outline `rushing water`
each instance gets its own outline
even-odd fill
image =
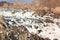
[[[22,9],[18,10],[17,9],[8,9],[8,8],[3,8],[3,9],[0,9],[0,12],[1,14],[0,15],[3,16],[3,18],[8,25],[9,28],[11,28],[13,26],[19,27],[19,26],[23,25],[28,30],[28,32],[35,35],[35,34],[45,39],[45,38],[49,38],[50,39],[53,40],[53,39],[57,39],[60,40],[60,35],[59,35],[60,34],[60,18],[57,19],[57,18],[54,18],[49,15],[53,15],[53,14],[47,14],[42,17],[40,16],[35,15],[35,11],[33,11],[29,9],[29,10],[22,10]],[[45,21],[45,20],[47,20]],[[33,14],[34,14],[34,15]],[[47,21],[47,22],[46,22]],[[23,31],[23,30],[22,30]]]

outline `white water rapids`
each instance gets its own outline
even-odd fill
[[[37,34],[39,36],[43,38],[47,38],[52,39],[50,40],[56,39],[60,40],[60,18],[56,19],[58,18],[54,18],[50,16],[49,17],[49,13],[48,15],[44,15],[43,17],[35,15],[34,13],[35,13],[35,11],[27,10],[26,11],[22,10],[19,10],[15,9],[17,10],[11,9],[9,9],[5,8],[7,9],[3,8],[5,9],[0,9],[0,15],[2,15],[7,23],[11,26],[14,25],[18,25],[16,26],[22,25],[26,27],[29,32],[33,34]],[[47,23],[43,20],[45,20],[48,19],[52,21],[54,22],[52,23],[47,22],[49,23]],[[14,11],[15,11],[15,12],[14,13]],[[51,13],[51,15],[52,15],[52,14]],[[14,22],[15,22],[15,23],[14,24]],[[34,15],[33,15],[33,14],[34,14]]]

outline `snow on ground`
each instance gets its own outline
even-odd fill
[[[48,38],[52,40],[54,39],[60,40],[60,18],[59,19],[55,18],[55,19],[53,17],[50,16],[50,14],[49,15],[48,14],[42,17],[40,16],[41,17],[37,16],[36,18],[35,15],[33,15],[35,12],[34,11],[27,11],[26,9],[24,13],[24,10],[22,10],[21,11],[19,10],[19,12],[15,10],[15,12],[12,12],[12,11],[10,12],[3,11],[3,14],[2,14],[2,11],[1,11],[1,15],[3,15],[4,16],[4,20],[9,20],[7,22],[9,25],[14,25],[14,24],[19,26],[19,25],[22,25],[25,26],[27,29],[31,34],[37,34],[39,36],[43,38]],[[54,22],[53,23],[47,23],[44,20],[48,19]],[[0,9],[0,10],[5,10],[5,9]],[[11,17],[10,15],[12,15]],[[8,17],[10,17],[10,19]],[[13,15],[15,15],[13,16]],[[8,10],[7,11],[8,11]],[[14,11],[14,10],[13,10]],[[12,18],[11,18],[12,17]]]
[[[55,39],[59,39],[60,40],[60,36],[59,33],[60,35],[60,30],[59,26],[55,25],[57,24],[50,23],[45,24],[48,25],[46,27],[42,28],[42,32],[38,34],[40,36],[44,38],[48,38],[52,40]]]

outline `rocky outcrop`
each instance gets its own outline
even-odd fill
[[[1,7],[4,6],[8,5],[6,6],[12,6],[13,4],[5,1],[1,1],[0,4]]]

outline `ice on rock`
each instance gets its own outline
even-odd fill
[[[24,18],[23,13],[22,15],[23,11],[15,13],[15,15],[18,19],[18,17],[21,18],[19,17]]]
[[[14,22],[10,22],[9,20],[9,25],[12,25],[13,23]]]
[[[25,18],[26,17],[31,17],[34,12],[27,12],[23,14]]]
[[[5,12],[2,14],[5,16],[12,16],[12,13],[9,11]]]
[[[30,28],[26,27],[29,32],[35,34],[37,33],[37,29],[33,28],[35,27],[33,25],[32,28]]]

